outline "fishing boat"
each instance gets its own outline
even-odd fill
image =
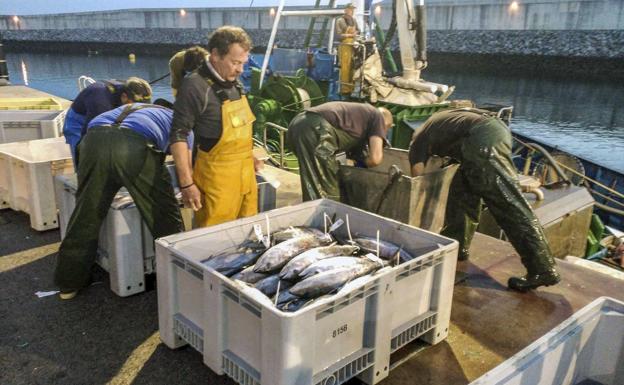
[[[293,171],[297,171],[297,160],[286,148],[284,136],[291,119],[305,108],[333,100],[346,100],[364,102],[386,107],[393,113],[396,124],[388,136],[393,147],[406,149],[414,132],[432,114],[443,109],[475,105],[469,101],[451,99],[455,87],[424,80],[421,75],[427,67],[425,7],[422,1],[416,6],[412,2],[392,1],[393,14],[389,29],[384,32],[368,2],[361,1],[358,8],[364,10],[355,17],[363,27],[362,37],[349,44],[354,52],[352,92],[347,97],[337,94],[341,86],[337,64],[337,48],[341,45],[334,42],[335,18],[343,13],[332,0],[325,5],[317,0],[313,9],[286,8],[282,0],[275,15],[273,27],[260,68],[249,68],[244,76],[253,110],[256,115],[255,136],[256,143],[264,147],[275,165]],[[493,112],[510,126],[514,139],[514,159],[524,189],[540,192],[538,185],[547,192],[538,194],[535,204],[550,212],[547,216],[552,217],[551,201],[565,202],[582,188],[591,194],[593,210],[581,210],[581,206],[557,204],[559,230],[549,238],[551,243],[569,243],[569,226],[587,237],[577,236],[577,247],[552,247],[561,250],[560,258],[569,253],[582,257],[601,260],[613,254],[624,225],[624,173],[572,154],[524,134],[513,131],[513,106],[488,104],[476,106]],[[280,18],[291,16],[310,17],[310,23],[303,49],[276,48],[275,44]],[[483,226],[478,230],[490,235],[505,238],[499,227]],[[399,55],[393,55],[390,48],[395,34],[398,35]],[[565,218],[575,223],[561,225]],[[610,259],[607,264],[621,268]],[[583,218],[571,220],[570,217],[579,217],[580,210]],[[400,63],[395,62],[395,56],[400,57]]]

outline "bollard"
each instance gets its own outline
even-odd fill
[[[5,82],[5,80],[8,84],[9,78],[8,66],[7,64],[3,48],[1,32],[0,35],[0,84]]]

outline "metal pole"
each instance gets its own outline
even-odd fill
[[[283,11],[284,5],[284,0],[280,0],[280,2],[275,18],[273,26],[263,61],[258,88],[261,89],[263,84],[264,78],[269,62],[270,57],[272,52],[274,42],[277,30],[281,15]]]
[[[3,48],[1,32],[0,34],[0,81],[4,79],[7,83],[9,80],[9,75],[8,68]]]

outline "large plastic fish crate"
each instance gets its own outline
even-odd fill
[[[340,174],[341,201],[352,206],[434,232],[439,233],[443,226],[450,185],[458,168],[457,163],[442,167],[430,163],[424,175],[412,178],[407,150],[397,149],[385,149],[383,162],[379,166],[372,168],[362,168],[345,165],[340,166]]]
[[[48,138],[53,138],[61,136],[66,112],[66,110],[28,111],[0,110],[0,143],[7,143]]]
[[[38,98],[0,98],[0,110],[63,110],[62,105],[55,98],[45,97],[40,97]]]
[[[211,227],[162,238],[156,241],[159,324],[161,338],[168,347],[175,348],[189,344],[202,354],[204,363],[218,374],[226,374],[241,385],[319,385],[340,384],[356,376],[368,384],[375,384],[387,376],[390,369],[390,355],[418,337],[433,345],[445,339],[448,333],[457,254],[457,243],[452,240],[330,200],[317,200],[274,210],[267,213]],[[416,258],[395,267],[386,267],[372,275],[352,281],[336,295],[319,300],[293,313],[280,312],[257,290],[231,280],[201,263],[213,253],[241,243],[249,235],[254,225],[261,225],[265,234],[267,215],[272,230],[292,226],[312,226],[323,229],[324,214],[345,219],[348,214],[352,234],[374,236],[380,230],[380,238],[401,245]],[[338,236],[347,236],[345,225],[337,230]]]
[[[624,303],[608,297],[600,297],[577,312],[565,321],[524,349],[478,379],[470,385],[618,385],[624,385]]]
[[[9,207],[14,210],[25,212],[29,214],[31,227],[39,231],[53,229],[58,227],[57,210],[54,193],[54,176],[73,173],[73,166],[69,146],[65,143],[64,138],[52,138],[47,139],[0,144],[0,209]]]
[[[101,228],[99,238],[98,253],[96,261],[105,271],[109,272],[111,290],[119,296],[124,297],[140,293],[145,291],[145,275],[155,273],[155,256],[153,236],[145,223],[142,219],[137,207],[131,202],[125,189],[116,196]],[[59,216],[61,238],[64,238],[68,222],[75,207],[77,184],[77,174],[56,176],[55,186]],[[276,207],[276,190],[258,176],[259,190],[259,210],[270,210]],[[192,209],[182,209],[182,215],[185,226],[189,230],[192,226]],[[168,167],[175,188],[177,185],[177,178],[175,174],[175,166],[171,163]]]

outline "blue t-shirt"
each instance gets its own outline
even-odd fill
[[[129,114],[121,124],[121,126],[132,130],[142,135],[155,144],[157,148],[164,152],[168,152],[169,148],[169,138],[172,122],[173,114],[173,110],[167,108],[153,107],[148,107],[140,109]],[[88,125],[88,129],[98,126],[108,126],[114,124],[116,120],[129,105],[124,105],[101,114],[92,120]],[[188,148],[191,149],[193,144],[193,138],[192,131],[187,139]],[[144,103],[134,103],[133,106],[138,106]]]

